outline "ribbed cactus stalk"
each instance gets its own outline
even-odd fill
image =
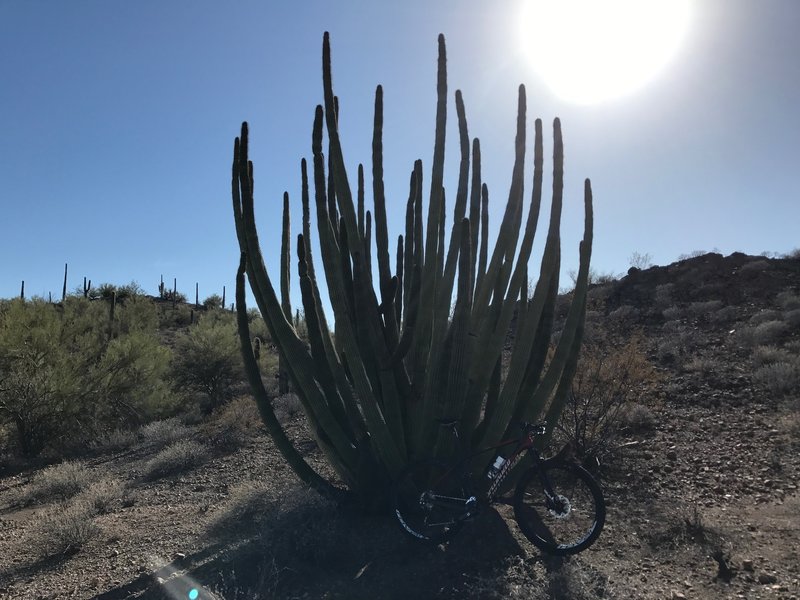
[[[527,209],[525,199],[526,99],[524,86],[519,88],[515,152],[510,189],[494,248],[488,240],[489,190],[481,178],[480,143],[469,137],[463,95],[455,93],[460,162],[459,177],[450,201],[452,218],[447,220],[444,173],[447,91],[445,41],[439,36],[436,126],[432,168],[426,185],[421,161],[416,162],[411,173],[404,232],[397,239],[393,274],[383,179],[383,90],[376,89],[372,154],[373,211],[364,210],[364,169],[359,165],[355,199],[346,170],[338,126],[338,101],[333,92],[329,39],[323,39],[323,105],[317,106],[312,133],[313,198],[305,158],[301,163],[303,226],[297,245],[297,267],[308,340],[301,340],[283,301],[288,299],[288,196],[285,200],[279,296],[265,267],[254,218],[253,165],[249,160],[249,130],[245,122],[234,145],[232,188],[234,217],[242,258],[236,289],[240,328],[247,326],[243,272],[247,275],[255,299],[301,401],[315,439],[343,482],[368,506],[381,506],[385,485],[409,460],[451,450],[449,435],[435,425],[435,417],[460,418],[462,436],[475,447],[495,444],[520,420],[557,419],[576,365],[582,336],[592,238],[592,196],[588,179],[584,190],[585,222],[577,284],[560,341],[547,362],[559,280],[563,169],[563,146],[559,119],[554,120],[553,186],[548,225],[539,275],[532,297],[528,298],[528,267],[542,201],[543,137],[541,120],[535,120],[532,188]],[[290,464],[304,481],[322,490],[331,488],[294,450],[276,425],[246,330],[240,332],[247,371],[264,421]],[[311,211],[315,212],[321,263],[316,265],[311,254]],[[324,276],[333,322],[329,324],[316,279]],[[504,358],[506,337],[516,313],[517,331],[514,346]],[[328,155],[322,154],[323,127],[328,138]],[[422,206],[427,187],[427,208]]]
[[[286,319],[290,322],[292,321],[292,310],[290,298],[290,272],[291,268],[290,251],[290,224],[289,197],[288,193],[284,193],[283,202],[282,235],[280,262],[280,275],[281,305]],[[279,350],[279,369],[278,373],[279,391],[280,395],[289,393],[289,375],[285,362],[286,360],[283,354]]]

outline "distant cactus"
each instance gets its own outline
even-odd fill
[[[535,122],[533,187],[527,219],[522,236],[524,167],[526,138],[526,99],[524,87],[519,88],[515,157],[509,196],[493,250],[488,243],[488,188],[481,182],[479,142],[470,143],[461,92],[455,94],[461,162],[448,239],[445,228],[444,158],[447,104],[445,37],[439,36],[436,127],[425,231],[423,227],[423,174],[421,161],[416,161],[411,177],[404,236],[398,238],[395,274],[391,272],[383,183],[383,91],[376,90],[372,161],[374,213],[363,209],[363,174],[359,168],[357,196],[354,202],[340,142],[337,117],[338,102],[333,93],[328,33],[323,38],[324,106],[317,106],[312,136],[314,203],[322,265],[333,315],[335,336],[328,327],[316,279],[309,235],[309,199],[306,164],[302,162],[303,233],[298,236],[297,265],[308,343],[299,338],[265,268],[254,219],[253,165],[249,160],[248,123],[244,123],[234,145],[233,178],[233,212],[241,254],[236,291],[239,327],[246,370],[264,422],[289,464],[306,483],[325,492],[333,488],[301,458],[276,422],[260,375],[249,336],[244,287],[245,272],[271,337],[279,349],[318,444],[342,481],[366,504],[376,508],[385,502],[385,483],[414,458],[447,451],[450,435],[435,426],[435,417],[460,417],[463,438],[476,447],[496,444],[519,420],[556,422],[575,369],[583,331],[592,239],[592,198],[589,180],[584,187],[585,224],[576,289],[556,350],[547,361],[560,272],[560,227],[563,181],[563,149],[560,120],[554,120],[553,188],[548,230],[538,280],[531,300],[527,299],[527,269],[539,215],[543,183],[543,140],[541,120]],[[500,367],[509,326],[517,309],[523,311],[507,370]],[[377,282],[371,270],[371,227],[375,229]],[[322,153],[323,121],[327,132],[328,155]]]
[[[64,276],[62,292],[62,301],[63,303],[66,299],[67,289],[67,281],[68,265],[69,264],[65,263]]]

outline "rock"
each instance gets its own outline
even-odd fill
[[[752,572],[754,569],[754,565],[753,561],[748,559],[749,560],[743,560],[742,563],[742,569],[745,571]]]
[[[667,451],[666,456],[668,460],[672,461],[676,461],[677,459],[677,454],[676,450],[672,449],[671,449]]]
[[[671,593],[670,600],[686,600],[686,596],[681,592],[672,589]]]
[[[774,574],[766,573],[760,573],[758,576],[758,582],[763,585],[773,584],[777,583],[777,578]]]

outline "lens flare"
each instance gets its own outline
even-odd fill
[[[528,56],[534,69],[555,94],[564,100],[579,104],[591,104],[626,95],[638,89],[658,74],[675,55],[687,33],[690,19],[690,0],[533,0],[523,0],[520,22],[523,49]]]

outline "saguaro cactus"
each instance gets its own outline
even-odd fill
[[[383,174],[383,91],[376,89],[372,159],[373,212],[364,212],[363,170],[359,167],[356,203],[349,183],[337,123],[338,101],[333,92],[329,38],[323,40],[323,105],[317,106],[312,133],[314,204],[322,265],[334,319],[335,339],[323,309],[310,242],[311,202],[306,161],[301,162],[303,226],[297,245],[297,267],[309,343],[300,339],[265,267],[254,218],[253,165],[249,160],[249,130],[246,122],[234,144],[232,191],[235,226],[242,256],[237,283],[237,303],[245,364],[264,420],[291,466],[303,480],[319,489],[331,488],[296,452],[279,430],[266,397],[246,327],[244,273],[296,390],[318,444],[342,480],[366,503],[381,502],[382,485],[415,457],[448,452],[449,434],[435,425],[435,417],[459,417],[463,437],[476,447],[497,443],[518,420],[557,419],[575,367],[582,336],[592,239],[592,194],[588,179],[584,190],[585,224],[576,289],[562,334],[549,362],[548,357],[560,269],[560,224],[563,182],[563,146],[559,119],[554,120],[553,187],[548,230],[538,279],[532,299],[527,298],[528,267],[542,199],[543,161],[542,122],[535,120],[532,192],[523,231],[526,130],[526,89],[519,87],[515,158],[508,198],[494,249],[488,242],[488,189],[481,179],[479,142],[469,138],[462,94],[456,91],[455,100],[459,134],[460,167],[448,237],[445,222],[444,169],[447,93],[445,40],[439,37],[435,142],[427,206],[427,224],[423,227],[423,163],[417,160],[411,173],[404,234],[398,237],[395,274],[391,272]],[[520,310],[516,340],[509,357],[502,361],[507,332],[516,310]],[[373,219],[378,282],[373,282],[371,263],[371,223]],[[328,156],[323,155],[323,126],[328,138]]]

